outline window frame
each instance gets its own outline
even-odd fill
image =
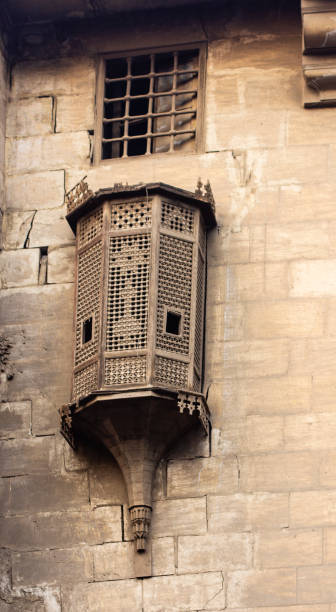
[[[191,43],[180,44],[158,47],[152,47],[102,54],[99,58],[98,63],[95,108],[95,122],[94,141],[93,164],[96,165],[112,163],[117,160],[138,159],[142,159],[155,156],[174,155],[192,155],[198,153],[204,152],[204,119],[205,97],[206,66],[207,56],[207,43],[203,41],[195,41]],[[102,159],[103,118],[104,100],[105,74],[105,62],[110,59],[120,59],[150,54],[157,54],[161,53],[187,50],[198,49],[199,53],[199,70],[197,86],[196,125],[195,129],[194,150],[185,152],[176,150],[172,151],[145,154],[122,157],[114,157]]]

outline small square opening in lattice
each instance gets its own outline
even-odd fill
[[[179,313],[173,312],[168,310],[166,314],[166,324],[165,329],[166,333],[172,334],[175,335],[180,335],[181,331],[181,325],[182,315]]]
[[[93,318],[92,316],[82,322],[82,344],[86,344],[92,340],[93,328]]]

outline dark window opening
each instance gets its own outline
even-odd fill
[[[181,327],[181,314],[172,312],[171,311],[167,311],[166,322],[166,333],[169,333],[175,335],[180,335]]]
[[[93,326],[93,321],[92,317],[90,317],[83,322],[82,327],[82,343],[85,344],[89,342],[92,338]]]

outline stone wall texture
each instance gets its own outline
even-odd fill
[[[132,35],[132,47],[208,40],[203,153],[153,156],[146,158],[117,159],[97,166],[91,164],[97,54],[108,51],[127,51],[131,42],[126,28],[77,29],[65,48],[15,62],[8,92],[6,163],[6,209],[4,220],[1,303],[2,399],[0,406],[0,539],[1,555],[0,610],[39,612],[178,612],[336,612],[336,205],[336,109],[302,109],[301,26],[296,8],[285,10],[208,14],[187,24],[172,18],[145,20]],[[211,181],[216,201],[219,226],[209,237],[205,388],[213,422],[211,440],[204,441],[196,432],[159,465],[155,479],[152,539],[153,578],[135,580],[125,486],[118,465],[104,449],[84,446],[75,454],[58,433],[58,408],[71,397],[74,238],[65,219],[64,193],[86,174],[92,190],[118,182],[161,181],[194,191],[199,176]],[[5,82],[0,64],[0,197],[2,192],[2,119]]]

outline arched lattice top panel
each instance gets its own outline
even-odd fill
[[[139,200],[135,201],[115,204],[112,204],[111,211],[111,230],[114,231],[128,229],[147,227],[151,227],[152,205],[151,200]]]
[[[148,301],[151,239],[150,234],[141,234],[126,236],[110,237],[109,254],[107,322],[106,351],[132,350],[146,347],[148,320]]]
[[[166,201],[162,201],[161,208],[161,225],[173,231],[191,234],[194,230],[194,211],[186,207],[174,204]]]

